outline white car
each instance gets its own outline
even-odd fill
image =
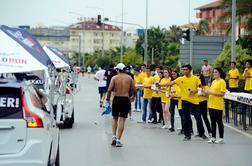
[[[25,82],[19,82],[14,80],[4,79],[0,79],[0,166],[60,166],[59,139],[59,130],[53,117],[46,109],[44,105],[45,100],[45,96],[31,85]]]

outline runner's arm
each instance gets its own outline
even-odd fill
[[[109,101],[110,101],[111,93],[114,88],[114,79],[112,78],[110,83],[109,86],[107,93],[107,97],[106,100]]]

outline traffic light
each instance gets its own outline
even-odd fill
[[[184,31],[181,32],[183,33],[182,37],[188,41],[190,41],[190,29],[188,29]]]
[[[102,25],[101,15],[98,15],[97,18],[97,25]]]

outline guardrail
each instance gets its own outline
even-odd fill
[[[235,127],[239,126],[238,125],[238,115],[239,115],[241,120],[240,121],[242,124],[242,129],[245,130],[247,129],[247,114],[249,118],[249,124],[252,128],[252,94],[244,93],[243,93],[231,92],[233,93],[227,92],[224,97],[225,101],[225,110],[226,122],[229,123],[230,121],[230,110],[232,113],[232,117],[234,124]]]

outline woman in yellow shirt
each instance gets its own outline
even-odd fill
[[[169,90],[171,88],[167,87],[163,87],[161,86],[162,88],[160,90],[161,98],[163,113],[163,124],[164,124],[162,128],[164,129],[168,129],[169,110],[170,105]],[[164,85],[170,82],[171,80],[170,76],[169,78],[169,73],[167,69],[164,69],[163,72],[163,77],[160,82],[160,85]]]
[[[244,89],[246,93],[251,93],[252,91],[252,67],[251,69],[252,62],[251,60],[247,60],[245,66],[246,64],[246,67],[244,71],[243,76],[245,80],[245,85]]]
[[[175,107],[179,108],[178,107],[178,101],[180,100],[178,100],[180,96],[180,91],[179,87],[175,84],[170,87],[170,91],[171,99],[170,106],[169,110],[170,114],[171,128],[169,129],[172,133],[173,132],[175,131],[174,126]],[[172,81],[178,78],[179,77],[179,73],[176,71],[172,71],[171,74],[171,81]],[[181,120],[182,129],[183,127],[183,125],[182,121]],[[181,130],[182,131],[181,134],[183,131],[183,129]],[[182,115],[181,117],[181,119],[182,119]],[[183,114],[179,114],[181,115]]]
[[[221,68],[215,68],[214,71],[213,75],[215,80],[213,81],[209,91],[205,90],[204,93],[208,95],[209,95],[208,105],[211,122],[212,132],[212,138],[207,142],[212,143],[224,143],[224,127],[222,119],[223,115],[224,105],[224,97],[226,89],[226,84],[225,79],[224,81],[226,75]],[[220,137],[217,141],[216,138],[216,124],[218,124],[219,136]]]

